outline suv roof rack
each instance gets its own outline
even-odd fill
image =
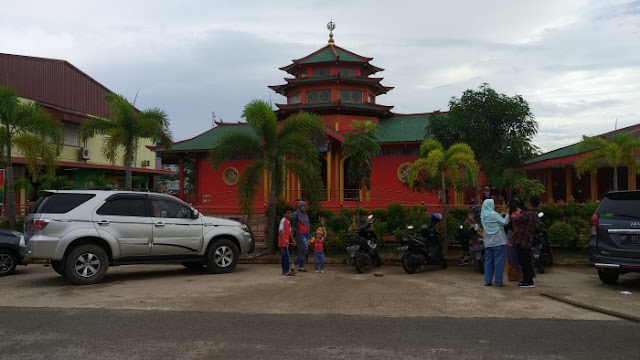
[[[82,187],[70,186],[66,186],[59,189],[62,190],[93,190],[116,191],[130,191],[147,192],[160,193],[160,191],[154,189],[142,188],[125,188],[103,187]]]

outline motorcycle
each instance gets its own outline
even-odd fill
[[[472,223],[466,230],[464,225],[460,225],[459,229],[455,233],[456,240],[462,245],[464,250],[468,249],[468,253],[463,255],[459,262],[459,265],[473,265],[475,272],[484,273],[484,248],[482,236],[483,236],[483,231],[480,225],[480,209],[478,206],[471,208]]]
[[[415,235],[411,235],[405,234],[401,235],[400,244],[398,248],[398,255],[401,262],[402,266],[406,273],[413,274],[417,272],[422,265],[439,265],[443,268],[447,268],[447,263],[442,254],[441,235],[434,227],[442,218],[441,214],[437,213],[432,213],[430,217],[430,224],[426,224],[421,227]],[[407,228],[412,231],[412,225]]]
[[[349,263],[353,264],[358,272],[359,273],[363,273],[366,266],[371,264],[377,267],[381,266],[382,262],[377,250],[377,236],[371,228],[373,221],[373,216],[371,213],[368,217],[366,222],[361,225],[356,229],[355,234],[349,237],[350,246],[346,247],[349,253]]]
[[[550,249],[550,245],[546,231],[538,224],[534,237],[532,245],[532,253],[535,266],[539,274],[544,274],[546,267],[551,267],[553,264],[553,258]],[[541,212],[538,214],[538,218],[542,218],[545,214]]]

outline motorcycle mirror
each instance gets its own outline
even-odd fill
[[[538,215],[539,218],[541,218],[545,215],[544,214],[543,212],[539,212]]]
[[[371,220],[373,218],[373,214],[371,214],[366,218],[369,220]]]
[[[463,229],[463,225],[459,225],[461,226],[458,228]]]
[[[415,228],[414,227],[413,225],[409,225],[408,227],[407,225],[407,229],[411,230]]]

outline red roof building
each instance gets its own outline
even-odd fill
[[[79,127],[88,116],[110,117],[107,104],[103,100],[103,96],[111,91],[67,61],[36,57],[0,53],[0,85],[11,88],[16,91],[19,97],[27,101],[33,101],[63,123],[65,135],[63,150],[58,160],[59,175],[65,175],[75,182],[77,186],[91,185],[89,179],[94,175],[103,175],[117,180],[124,177],[124,160],[112,165],[101,153],[102,140],[98,137],[87,140],[79,138]],[[158,161],[155,153],[146,147],[151,143],[141,142],[133,169],[135,175],[148,177],[148,185],[152,185],[151,180],[154,175],[171,173],[157,169]],[[14,170],[15,176],[27,177],[23,165],[25,161],[18,152],[13,157],[13,162],[18,165]]]
[[[380,208],[394,202],[410,205],[430,204],[437,206],[439,200],[436,194],[415,192],[406,187],[404,178],[408,165],[417,158],[419,146],[426,136],[426,126],[437,113],[399,114],[392,112],[393,106],[378,103],[378,98],[394,88],[381,85],[382,78],[371,76],[384,70],[371,64],[372,58],[361,56],[336,45],[332,38],[326,46],[279,69],[289,74],[284,84],[268,87],[286,98],[286,103],[276,104],[276,117],[283,122],[291,114],[301,111],[313,112],[321,117],[325,125],[325,138],[317,140],[317,147],[325,189],[321,206],[326,209],[360,206],[368,208]],[[216,138],[230,131],[253,132],[248,125],[241,123],[236,124],[219,123],[214,127],[193,138],[174,143],[169,150],[157,150],[162,154],[163,162],[179,163],[182,170],[189,162],[193,164],[195,175],[194,194],[185,194],[183,185],[179,195],[205,211],[219,213],[239,212],[236,192],[239,175],[251,160],[239,158],[227,161],[217,172],[208,160],[208,154]],[[342,156],[341,144],[354,121],[370,121],[378,124],[378,137],[382,151],[372,159],[371,191],[360,190],[358,184],[350,184],[345,173],[345,163],[350,160]],[[304,192],[294,175],[287,174],[285,200],[293,202],[304,197]],[[260,195],[254,206],[256,212],[262,212],[268,203],[268,183],[263,179]]]
[[[537,156],[525,162],[524,166],[518,169],[526,172],[528,178],[537,180],[545,185],[546,191],[541,197],[543,202],[566,201],[574,200],[581,202],[589,200],[594,202],[602,199],[607,192],[613,190],[613,167],[604,166],[595,173],[583,175],[581,179],[577,177],[575,163],[583,154],[577,152],[578,142]],[[638,174],[623,167],[618,167],[618,187],[622,190],[636,190],[639,179]],[[621,133],[630,133],[636,136],[640,136],[640,124],[634,125],[596,136],[610,139]]]

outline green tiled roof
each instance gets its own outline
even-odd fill
[[[316,53],[306,58],[302,59],[299,63],[304,64],[317,63],[338,61],[353,62],[357,62],[364,63],[367,61],[364,58],[348,52],[341,48],[336,46],[327,46],[322,49]],[[335,50],[335,55],[333,51],[333,50]]]
[[[235,124],[231,125],[220,125],[205,132],[193,138],[176,143],[174,143],[168,151],[197,151],[210,150],[214,141],[215,140],[222,135],[233,131],[242,132],[253,135],[254,133],[252,128],[246,124]]]
[[[573,144],[541,155],[537,157],[525,161],[525,165],[534,163],[546,160],[564,157],[573,155],[577,154],[577,144]]]
[[[377,138],[383,143],[394,142],[419,142],[425,139],[426,126],[434,114],[412,114],[410,115],[396,115],[379,121]],[[211,149],[213,143],[218,137],[231,131],[235,131],[244,132],[248,134],[254,134],[252,128],[246,124],[223,124],[209,130],[193,138],[175,143],[167,150],[168,152],[193,151],[206,151]],[[365,104],[343,104],[342,106],[380,110],[379,108]],[[329,103],[323,104],[302,105],[301,107],[325,107],[334,106],[334,104]],[[345,135],[339,133],[328,127],[326,129],[340,137]],[[164,149],[157,149],[161,153]]]
[[[378,131],[377,136],[380,142],[413,142],[424,141],[426,134],[426,128],[430,120],[435,114],[413,114],[411,115],[396,115],[392,117],[381,120],[378,125]]]

